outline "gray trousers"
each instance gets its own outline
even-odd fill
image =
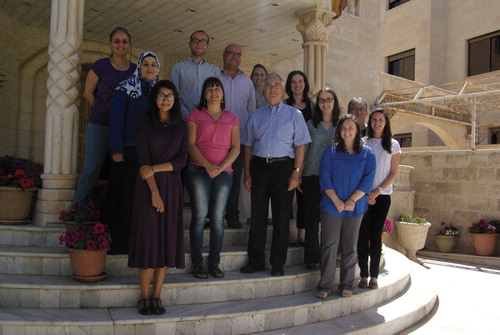
[[[355,273],[355,268],[357,261],[357,243],[362,216],[351,218],[336,217],[322,211],[321,216],[321,277],[316,291],[326,291],[332,294],[335,277],[337,258],[337,253],[341,252],[340,275],[340,282],[338,287],[339,291],[345,289],[352,290]]]

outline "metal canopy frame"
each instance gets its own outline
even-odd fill
[[[471,126],[471,149],[475,150],[476,144],[478,121],[486,114],[495,110],[500,110],[500,74],[492,76],[474,78],[470,78],[466,80],[437,85],[423,85],[402,89],[385,91],[379,99],[378,105],[385,108],[391,116],[399,112],[410,112],[423,114],[429,117]]]

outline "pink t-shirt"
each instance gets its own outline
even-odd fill
[[[197,132],[196,137],[196,145],[202,154],[211,164],[218,165],[225,159],[231,147],[231,135],[233,126],[239,126],[238,118],[234,114],[227,110],[223,110],[221,116],[217,122],[209,114],[204,107],[202,110],[195,109],[189,113],[187,121],[195,123]],[[231,172],[233,171],[231,165],[223,171]],[[201,165],[191,159],[190,159],[190,164]]]

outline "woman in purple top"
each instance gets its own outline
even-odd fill
[[[208,259],[209,271],[215,278],[224,278],[224,273],[219,267],[220,255],[224,233],[224,214],[233,178],[231,165],[239,154],[240,148],[240,133],[238,117],[229,111],[225,110],[223,83],[215,77],[210,77],[204,82],[199,104],[188,116],[187,123],[189,134],[189,152],[191,159],[187,169],[187,187],[190,195],[192,216],[190,230],[191,257],[193,266],[193,276],[199,279],[207,279],[208,276],[203,266],[202,248],[203,244],[203,232],[205,221],[210,209],[210,220],[211,221],[209,255]]]
[[[111,99],[115,88],[118,84],[132,75],[136,69],[136,65],[127,60],[127,54],[129,50],[131,42],[131,37],[129,32],[123,27],[117,27],[110,33],[111,51],[112,49],[111,57],[100,59],[93,64],[86,77],[85,86],[83,96],[92,107],[91,110],[89,123],[85,135],[85,159],[84,164],[73,201],[73,207],[78,203],[87,200],[93,189],[108,151],[109,117],[109,111]]]

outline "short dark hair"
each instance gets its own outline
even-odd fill
[[[207,37],[207,44],[209,43],[210,39],[209,35],[204,31],[202,30],[197,30],[191,34],[190,37],[189,42],[191,42],[193,38],[194,34],[198,33],[202,33],[206,35]]]
[[[264,65],[260,64],[256,64],[256,66],[255,64],[251,73],[251,76],[249,77],[253,77],[254,71],[258,68],[262,68],[264,71],[267,77],[268,72]]]
[[[322,121],[323,121],[323,115],[318,102],[319,96],[322,92],[326,92],[331,93],[334,99],[334,104],[332,114],[332,125],[336,126],[337,123],[341,112],[339,103],[338,98],[334,90],[329,87],[326,87],[321,90],[318,93],[316,97],[316,104],[313,113],[312,119],[314,127],[317,128],[318,124]]]
[[[170,89],[173,93],[175,97],[173,106],[169,112],[169,122],[172,124],[177,124],[182,122],[181,104],[178,96],[178,92],[176,86],[169,80],[159,80],[155,85],[152,90],[150,101],[149,110],[149,116],[151,120],[154,125],[158,125],[160,123],[158,115],[157,98],[159,94],[161,88],[165,88]]]
[[[293,93],[291,89],[291,83],[293,76],[297,75],[297,74],[303,77],[304,83],[305,84],[303,94],[303,98],[302,102],[306,102],[310,101],[310,99],[308,95],[309,91],[309,83],[307,77],[304,72],[303,72],[299,70],[295,70],[295,71],[290,72],[287,78],[285,86],[285,90],[288,96],[287,103],[290,105],[294,105],[296,102],[293,96]]]
[[[355,116],[351,114],[346,114],[339,119],[335,133],[333,144],[338,152],[346,152],[346,148],[345,143],[341,136],[341,128],[343,124],[346,120],[353,120],[356,126],[357,132],[354,141],[353,148],[354,152],[359,153],[363,149],[363,145],[361,141],[361,134],[359,122]]]
[[[383,114],[386,123],[382,135],[382,139],[381,143],[384,150],[386,150],[390,155],[392,152],[392,134],[389,115],[385,109],[381,108],[377,108],[371,112],[369,117],[367,129],[367,138],[374,138],[374,131],[371,125],[371,119],[375,113],[379,113]]]
[[[354,106],[354,105],[363,104],[365,105],[367,112],[368,110],[368,106],[366,101],[361,97],[353,97],[349,102],[347,110],[347,114]]]
[[[122,32],[126,34],[128,36],[130,44],[132,42],[131,40],[131,36],[129,32],[126,28],[120,26],[113,29],[110,34],[110,42],[112,42],[112,37],[118,32]]]
[[[222,90],[223,94],[223,98],[221,101],[220,107],[221,109],[225,109],[224,93],[224,88],[222,83],[218,78],[214,77],[208,77],[203,84],[201,92],[200,100],[196,108],[200,110],[204,107],[206,107],[205,93],[208,88],[211,87],[220,87]]]

